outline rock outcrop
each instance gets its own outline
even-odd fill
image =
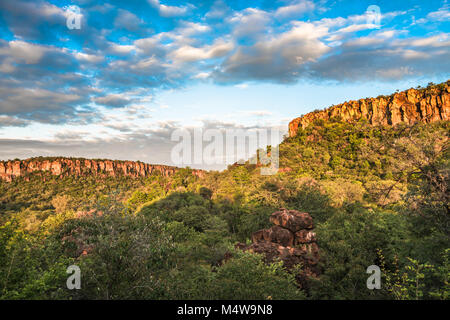
[[[321,111],[309,113],[290,122],[289,127],[289,137],[296,136],[299,128],[305,128],[314,121],[318,119],[327,120],[337,117],[341,118],[341,120],[350,122],[365,119],[372,125],[395,125],[403,122],[409,124],[413,124],[419,122],[429,123],[442,120],[449,120],[450,116],[450,80],[445,83],[428,87],[423,89],[411,89],[388,96],[381,96],[377,98],[373,98],[361,99],[357,101],[349,101],[329,108]]]
[[[142,177],[146,177],[155,173],[159,173],[165,176],[171,176],[179,169],[175,167],[162,165],[153,165],[140,162],[111,160],[100,160],[65,158],[30,158],[32,159],[8,161],[0,161],[0,179],[10,182],[15,178],[38,172],[48,172],[53,175],[60,176],[67,176],[71,175],[78,176],[94,175],[104,177],[109,176],[116,177],[114,176]],[[204,171],[198,170],[192,170],[193,175],[201,176]]]
[[[301,287],[307,289],[307,279],[311,277],[317,277],[320,272],[318,267],[319,257],[319,248],[316,242],[316,235],[312,230],[314,226],[310,214],[292,210],[281,209],[271,215],[270,220],[275,225],[270,228],[257,231],[252,236],[252,244],[247,246],[243,244],[237,244],[236,247],[243,250],[263,254],[266,262],[270,263],[280,259],[284,264],[287,270],[291,270],[297,265],[301,264],[302,268],[300,273],[296,275],[297,280]]]

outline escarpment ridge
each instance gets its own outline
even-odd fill
[[[15,178],[23,176],[36,172],[48,172],[53,175],[58,176],[83,176],[92,175],[106,177],[126,176],[135,178],[140,177],[146,177],[155,173],[159,173],[164,176],[170,176],[176,173],[179,168],[171,166],[161,165],[154,165],[141,162],[113,160],[98,160],[78,158],[51,157],[53,158],[32,158],[24,160],[0,161],[0,179],[10,182]],[[193,175],[201,176],[203,172],[202,170],[192,170]]]
[[[393,94],[389,96],[380,96],[376,98],[368,98],[355,101],[350,101],[319,111],[312,112],[291,121],[289,125],[289,137],[295,136],[300,128],[306,128],[316,120],[321,119],[326,121],[332,118],[340,118],[341,120],[350,122],[365,119],[372,125],[395,125],[401,123],[413,124],[419,122],[429,123],[444,120],[449,120],[450,116],[450,79],[446,82],[437,85],[431,84],[426,88],[411,89]]]

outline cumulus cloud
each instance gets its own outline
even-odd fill
[[[0,87],[0,95],[2,98],[0,101],[0,113],[10,115],[14,115],[23,118],[31,120],[49,123],[56,123],[65,122],[67,117],[74,116],[76,112],[76,107],[84,102],[88,102],[86,98],[79,95],[68,92],[59,92],[42,89],[14,88],[4,88]]]
[[[98,63],[103,61],[104,59],[104,57],[100,55],[84,53],[85,52],[75,52],[75,54],[74,54],[76,58],[77,59],[81,61],[93,63]]]
[[[125,29],[129,31],[136,31],[139,29],[140,25],[142,22],[136,15],[126,10],[122,9],[118,9],[118,13],[114,22],[114,26],[117,28],[121,28]]]
[[[216,0],[207,13],[206,12],[205,18],[210,19],[217,19],[224,18],[230,10],[231,10],[223,0]]]
[[[15,117],[0,115],[0,128],[3,127],[21,127],[25,126],[30,122]]]
[[[245,112],[247,114],[253,116],[263,117],[267,116],[271,116],[273,113],[267,110],[257,110],[253,111],[249,111]]]
[[[200,72],[196,74],[192,77],[195,79],[206,79],[212,74],[209,72]]]
[[[160,15],[164,17],[169,17],[182,16],[186,14],[188,10],[189,7],[192,7],[192,5],[184,6],[170,6],[162,4],[159,0],[148,0],[148,1],[153,7],[157,9]]]
[[[211,30],[211,27],[205,24],[186,21],[181,21],[182,26],[178,31],[180,35],[187,37],[200,33],[202,33],[207,32]]]
[[[368,80],[370,79],[397,80],[412,76],[431,75],[439,74],[443,70],[450,70],[450,64],[447,58],[450,53],[450,41],[443,41],[443,36],[436,36],[425,38],[416,38],[404,40],[375,35],[362,38],[345,43],[338,48],[336,48],[318,63],[314,63],[309,66],[310,76],[320,79],[330,79],[342,81]],[[438,60],[440,68],[433,62]]]
[[[216,79],[220,81],[233,80],[244,80],[248,79],[261,80],[269,80],[279,82],[291,82],[298,78],[302,67],[305,63],[314,61],[329,51],[329,47],[320,39],[328,33],[327,28],[310,23],[300,22],[296,22],[290,30],[276,36],[269,36],[262,40],[257,42],[252,46],[240,46],[235,53],[225,60],[221,67],[221,69],[215,72]]]
[[[115,43],[110,43],[109,51],[115,54],[122,55],[127,55],[131,53],[131,52],[135,50],[135,46],[133,45],[123,45]]]
[[[84,125],[104,120],[105,128],[129,135],[138,133],[130,132],[127,123],[107,119],[102,110],[123,109],[123,119],[129,116],[150,118],[148,106],[153,90],[179,88],[199,81],[235,85],[243,89],[249,83],[261,82],[294,83],[299,80],[328,80],[347,81],[389,80],[448,73],[450,42],[447,33],[437,31],[424,25],[416,25],[422,32],[410,31],[403,21],[407,11],[384,12],[382,16],[383,28],[378,30],[368,23],[364,12],[346,16],[332,13],[328,17],[318,18],[325,12],[319,8],[325,1],[315,2],[307,0],[280,1],[273,4],[262,3],[256,9],[218,0],[202,4],[197,8],[189,4],[174,6],[170,1],[148,0],[145,4],[149,10],[136,10],[131,3],[124,8],[117,1],[114,6],[90,1],[77,2],[82,7],[83,21],[82,30],[68,30],[65,21],[67,14],[64,9],[43,0],[2,0],[0,4],[0,19],[6,23],[0,29],[4,39],[0,42],[0,126],[23,126],[35,122]],[[448,4],[438,10],[424,15],[431,26],[437,26],[448,19]],[[132,92],[143,87],[147,90]]]
[[[243,84],[238,84],[234,86],[241,89],[246,89],[248,88],[248,84],[246,83],[241,83]]]
[[[401,41],[398,42],[405,45],[408,44],[415,47],[424,47],[441,48],[450,47],[450,39],[449,34],[442,34],[438,35],[434,36],[412,39]]]
[[[262,33],[266,33],[267,26],[270,21],[270,17],[269,13],[263,10],[252,8],[248,8],[240,12],[235,13],[232,17],[228,19],[228,23],[229,23],[233,26],[233,30],[234,36],[239,37],[258,37]]]
[[[292,3],[292,4],[278,8],[275,13],[275,17],[278,18],[286,18],[297,17],[297,18],[304,13],[315,9],[315,5],[312,1],[306,0],[300,0],[298,1]]]
[[[166,50],[163,47],[160,42],[162,40],[157,37],[146,37],[148,38],[143,38],[135,40],[134,43],[133,49],[136,48],[139,53],[142,54],[146,55],[150,55],[154,54],[158,52],[161,54],[164,54]]]
[[[450,6],[449,4],[445,4],[444,6],[437,11],[432,12],[428,14],[427,15],[427,19],[432,21],[447,22],[450,20]]]
[[[269,81],[285,83],[295,82],[300,79],[314,79],[346,81],[376,79],[395,80],[416,75],[437,74],[447,69],[448,62],[443,61],[443,69],[436,68],[435,59],[449,60],[444,57],[449,54],[449,46],[446,35],[441,34],[436,36],[411,38],[403,40],[399,36],[408,34],[405,30],[397,30],[387,29],[377,30],[376,26],[367,23],[367,15],[361,14],[347,17],[325,18],[310,22],[291,21],[292,28],[276,33],[271,29],[266,33],[252,30],[259,35],[256,42],[238,45],[230,56],[229,54],[221,65],[213,71],[212,76],[216,81],[234,83],[248,80]],[[385,12],[381,18],[385,23],[407,13],[403,11]],[[367,36],[357,37],[356,33],[368,30],[372,32]],[[245,16],[245,12],[240,15],[235,15],[234,19],[238,20]],[[282,13],[294,4],[279,9]],[[306,8],[306,2],[297,2]]]
[[[171,66],[165,63],[161,63],[156,56],[134,56],[127,59],[111,61],[108,66],[100,71],[97,80],[104,89],[107,88],[115,90],[119,88],[124,91],[142,87],[153,88],[162,87],[170,85],[177,85],[176,81],[176,75],[170,73]]]
[[[169,54],[169,58],[176,63],[190,62],[215,58],[224,56],[225,55],[232,50],[234,46],[232,42],[226,42],[222,40],[219,40],[211,45],[207,45],[203,47],[199,48],[194,47],[187,45],[181,47],[175,50]]]
[[[131,103],[131,102],[132,101],[123,94],[110,94],[108,95],[94,98],[94,101],[98,104],[110,107],[115,107],[115,108],[119,107],[124,107]]]
[[[39,62],[43,56],[46,51],[50,50],[43,46],[37,45],[18,40],[14,40],[9,42],[8,44],[0,48],[0,56],[7,56],[12,59],[14,59],[18,62],[23,62],[27,64],[35,64]]]
[[[35,39],[44,36],[54,40],[55,36],[50,27],[65,26],[66,20],[66,14],[64,10],[54,5],[42,0],[33,1],[13,0],[2,0],[0,3],[0,15],[4,18],[12,32],[16,35],[20,36],[25,39]]]
[[[79,108],[89,101],[89,96],[93,93],[89,86],[89,80],[78,72],[81,64],[90,61],[99,61],[94,55],[71,51],[66,49],[48,45],[35,44],[20,40],[5,41],[0,39],[0,113],[22,119],[48,123],[59,123],[74,120]]]

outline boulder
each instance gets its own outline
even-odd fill
[[[260,230],[252,234],[252,242],[254,243],[264,241],[271,242],[285,246],[293,246],[294,242],[294,234],[290,231],[279,226],[275,225],[268,229]]]
[[[317,243],[312,242],[314,243],[304,244],[299,247],[298,248],[303,252],[312,256],[317,257],[319,256],[319,248],[317,244]]]
[[[291,231],[295,233],[303,229],[313,229],[313,221],[311,216],[307,213],[294,210],[289,210],[283,209],[276,212],[271,215],[270,220],[274,224],[282,227]]]
[[[302,263],[302,256],[300,252],[296,255],[293,250],[289,250],[291,249],[272,242],[262,241],[264,242],[256,242],[245,248],[245,250],[250,252],[262,254],[266,263],[270,263],[274,262],[279,259],[284,262],[286,268],[292,268],[296,264]]]
[[[294,210],[288,210],[283,208],[271,215],[270,220],[274,225],[272,228],[260,230],[252,234],[252,244],[248,245],[241,243],[236,244],[235,248],[246,251],[262,254],[266,263],[271,263],[277,261],[282,261],[285,268],[291,272],[295,272],[295,276],[298,284],[301,288],[308,290],[308,279],[312,277],[317,277],[321,272],[318,265],[319,259],[319,248],[316,243],[316,234],[310,230],[313,228],[313,221],[311,217],[308,213],[304,213]],[[295,266],[301,266],[300,270]]]
[[[264,241],[254,243],[244,248],[243,250],[256,253],[263,254],[265,263],[271,263],[279,259],[279,260],[283,261],[284,267],[289,270],[295,266],[299,264],[306,266],[312,267],[318,264],[318,255],[308,254],[308,249],[304,248],[299,248],[287,247],[271,242]]]
[[[295,237],[294,244],[296,246],[302,244],[310,243],[312,242],[316,242],[316,234],[313,232],[309,230],[300,230],[295,233]]]

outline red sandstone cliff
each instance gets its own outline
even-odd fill
[[[445,83],[428,87],[423,89],[411,89],[388,96],[383,96],[376,98],[361,99],[357,101],[351,101],[340,104],[321,111],[309,113],[290,122],[289,127],[289,137],[296,136],[299,127],[305,128],[316,119],[330,120],[330,118],[339,117],[344,121],[353,121],[366,118],[371,125],[395,125],[402,122],[413,124],[417,122],[423,122],[428,123],[443,120],[449,120],[450,116],[450,80]]]
[[[0,161],[0,179],[10,182],[14,178],[26,175],[26,174],[36,172],[50,172],[52,175],[65,176],[73,175],[78,176],[91,174],[101,176],[118,176],[145,177],[157,172],[165,176],[170,176],[176,172],[179,168],[162,165],[153,165],[140,162],[127,161],[107,160],[73,159],[69,158],[31,158],[31,159],[12,161]],[[193,175],[202,176],[202,170],[193,170]]]

